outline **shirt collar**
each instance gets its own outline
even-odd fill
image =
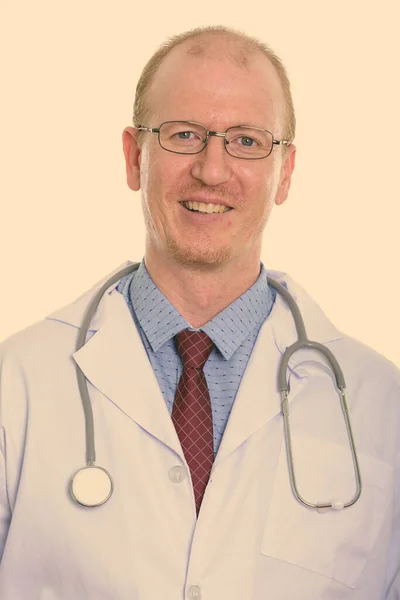
[[[233,354],[247,337],[256,327],[260,327],[271,311],[275,298],[275,290],[268,286],[266,269],[261,261],[259,276],[252,286],[238,298],[203,326],[199,328],[206,333],[217,347],[226,360],[230,359]],[[184,329],[193,329],[191,326],[156,286],[146,268],[143,258],[139,267],[120,289],[123,293],[124,288],[133,307],[138,321],[154,352],[155,352],[168,340]],[[152,318],[154,314],[158,315],[156,319]]]

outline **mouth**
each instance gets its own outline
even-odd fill
[[[210,214],[220,214],[231,211],[232,207],[225,206],[220,204],[206,203],[191,201],[183,201],[179,203],[183,206],[183,207],[189,211],[197,213]]]

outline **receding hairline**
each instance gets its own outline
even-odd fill
[[[154,95],[162,94],[162,90],[159,89],[159,77],[164,78],[160,72],[165,68],[169,71],[172,67],[173,73],[178,72],[182,65],[181,60],[186,66],[186,60],[199,62],[206,61],[226,63],[231,64],[235,67],[243,71],[250,72],[252,67],[253,60],[258,59],[267,61],[268,66],[262,67],[266,72],[269,67],[276,82],[273,82],[281,89],[281,83],[274,67],[269,58],[257,48],[250,47],[249,50],[242,44],[233,38],[225,39],[229,36],[220,36],[214,35],[215,42],[209,44],[207,38],[212,36],[205,34],[198,40],[192,41],[192,39],[186,40],[172,48],[163,58],[150,81],[146,91],[146,102],[149,112],[151,108],[150,95],[153,100]],[[178,65],[170,66],[169,60],[175,58],[179,53]]]
[[[198,34],[194,37],[186,39],[175,47],[176,48],[187,45],[186,54],[195,58],[208,57],[215,59],[229,59],[236,65],[243,68],[247,68],[249,64],[249,59],[258,54],[263,55],[261,49],[252,43],[246,38],[230,32],[210,31],[206,31]],[[211,38],[213,43],[207,44]]]

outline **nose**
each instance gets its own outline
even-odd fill
[[[226,151],[224,146],[225,138],[217,136],[210,136],[207,145],[201,153],[193,156],[194,160],[191,171],[193,177],[200,180],[205,184],[209,186],[214,186],[228,181],[231,175],[231,170],[230,161],[233,160]]]

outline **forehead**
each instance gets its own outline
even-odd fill
[[[157,71],[149,90],[148,103],[153,117],[158,121],[179,119],[199,121],[210,127],[227,127],[233,124],[248,124],[267,128],[272,126],[284,112],[284,100],[280,82],[275,70],[269,59],[260,52],[247,55],[222,45],[207,48],[199,54],[189,54],[190,47],[187,43],[176,47],[167,55]]]

